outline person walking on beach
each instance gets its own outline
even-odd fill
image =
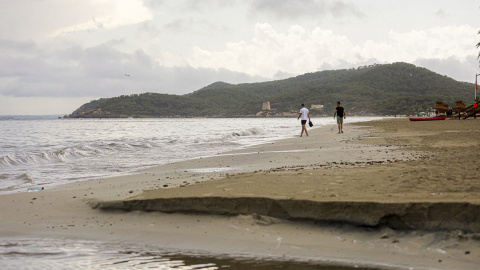
[[[300,137],[302,137],[304,132],[305,132],[306,136],[309,136],[307,130],[306,126],[307,120],[310,121],[310,119],[309,110],[306,108],[304,103],[301,104],[302,108],[300,109],[300,113],[298,117],[297,116],[297,120],[301,118],[301,121],[302,129]]]
[[[343,121],[346,117],[346,113],[344,108],[340,106],[340,102],[337,102],[337,106],[333,117],[337,116],[338,132],[338,134],[343,133]]]

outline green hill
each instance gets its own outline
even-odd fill
[[[204,116],[223,117],[256,115],[261,109],[263,101],[269,101],[271,105],[270,115],[283,115],[297,112],[300,103],[305,102],[309,108],[313,105],[324,105],[324,108],[311,110],[312,114],[332,114],[337,100],[341,102],[351,115],[381,115],[408,114],[418,110],[425,110],[432,107],[438,101],[454,105],[456,100],[462,100],[468,104],[473,95],[474,84],[459,82],[447,77],[407,63],[393,63],[395,64],[365,66],[356,69],[324,71],[306,74],[283,80],[235,85],[222,82],[217,82],[187,95],[172,95],[152,93],[137,94],[93,101],[84,105],[74,112],[70,117],[183,117]]]

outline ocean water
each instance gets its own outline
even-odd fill
[[[345,270],[372,270],[374,269],[355,266],[350,268],[337,266],[323,266],[316,263],[312,263],[272,260],[261,260],[253,258],[245,258],[211,257],[194,254],[187,255],[183,253],[161,250],[156,247],[95,241],[55,239],[4,238],[0,244],[0,269],[11,270],[33,269],[37,270],[66,269],[100,269],[104,270],[123,269],[199,270],[216,270],[220,269],[237,270]]]
[[[300,123],[295,118],[241,119],[206,119],[202,118],[188,119],[63,119],[40,117],[0,117],[0,194],[23,192],[29,187],[41,185],[47,187],[67,183],[130,173],[139,169],[179,161],[202,157],[291,137],[298,136],[301,130]],[[129,244],[57,239],[0,238],[0,269],[202,269],[206,270],[221,269],[242,270],[246,269],[263,270],[310,270],[314,269],[333,270],[362,269],[357,267],[349,268],[335,267],[285,261],[271,261],[249,259],[208,257],[200,256],[183,251],[162,250],[158,247],[136,246]],[[333,118],[313,118],[314,128],[335,124]],[[373,120],[379,117],[349,117],[347,123]]]
[[[228,151],[291,137],[298,136],[301,130],[299,121],[295,118],[260,118],[216,119],[209,118],[165,119],[51,119],[27,117],[2,117],[0,121],[0,194],[25,191],[30,187],[40,185],[45,187],[77,181],[127,174],[140,169],[173,162],[208,156]],[[314,128],[334,124],[333,116],[328,118],[313,118]],[[349,117],[347,123],[377,119],[376,117]]]

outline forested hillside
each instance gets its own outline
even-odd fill
[[[450,78],[407,63],[394,63],[394,64],[366,66],[354,69],[325,71],[310,73],[287,79],[267,82],[234,85],[222,82],[217,82],[187,95],[173,95],[149,93],[96,100],[86,104],[73,113],[70,117],[182,117],[205,116],[215,117],[254,116],[261,110],[263,101],[269,101],[272,109],[268,114],[280,116],[297,111],[300,103],[305,102],[309,109],[313,105],[324,105],[324,108],[311,110],[313,115],[332,114],[336,101],[340,101],[350,114],[363,115],[380,115],[409,114],[416,111],[423,111],[434,106],[438,100],[453,106],[458,99],[468,104],[473,102],[473,84],[456,81]]]

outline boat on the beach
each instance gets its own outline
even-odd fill
[[[443,116],[441,117],[428,117],[424,118],[426,117],[413,118],[409,118],[410,121],[427,121],[440,120],[444,120],[447,118]]]

